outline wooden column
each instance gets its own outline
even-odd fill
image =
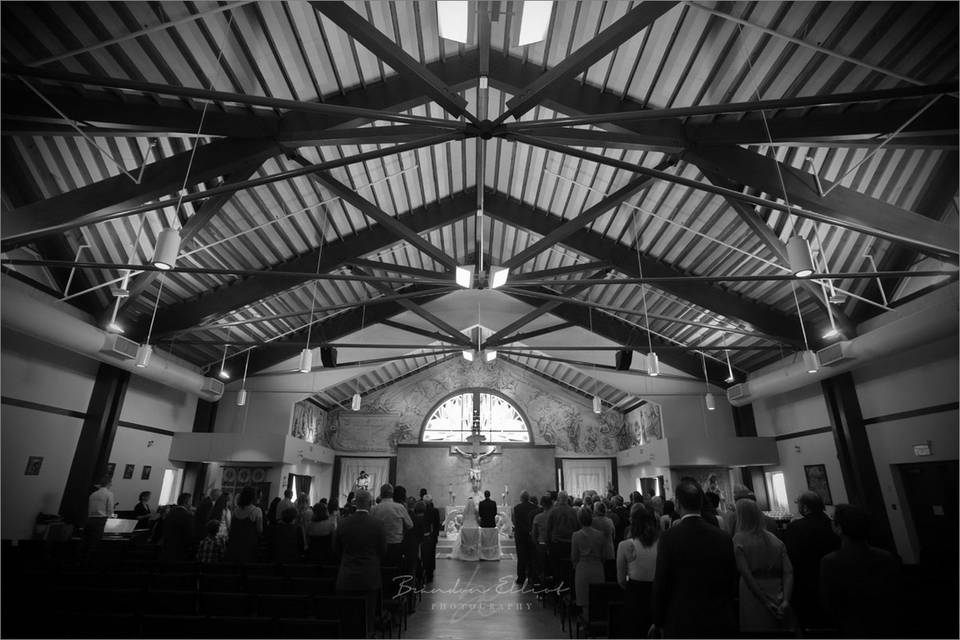
[[[895,547],[879,480],[877,475],[853,378],[848,371],[822,381],[821,384],[829,413],[838,457],[849,502],[866,510],[870,517],[871,534],[870,539],[872,544],[894,551]]]
[[[105,474],[131,373],[106,364],[100,364],[84,420],[65,488],[59,512],[67,521],[79,524],[86,519],[88,497],[92,490],[92,484]]]
[[[193,504],[198,505],[203,498],[209,464],[202,462],[188,462],[185,466],[185,477],[184,488],[192,486]],[[199,433],[213,433],[219,402],[214,402],[198,399],[192,431]],[[189,477],[193,479],[192,483],[188,482]]]

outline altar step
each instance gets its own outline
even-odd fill
[[[438,542],[436,554],[436,558],[451,558],[456,541],[455,539],[451,540],[440,538]],[[503,559],[514,559],[516,556],[516,547],[513,539],[501,539],[501,553]]]

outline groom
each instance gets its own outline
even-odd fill
[[[480,523],[480,528],[492,528],[496,526],[497,503],[490,499],[490,490],[484,490],[484,499],[479,503],[478,507]]]

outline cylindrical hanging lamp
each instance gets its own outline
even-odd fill
[[[168,228],[161,231],[158,237],[156,248],[152,264],[159,269],[167,270],[171,269],[175,266],[181,240],[179,230],[172,228]]]
[[[807,242],[802,238],[798,236],[792,236],[787,243],[787,252],[790,268],[792,272],[796,277],[805,278],[811,276],[814,272],[811,258]]]
[[[303,373],[308,373],[312,370],[313,360],[313,354],[312,350],[308,348],[304,348],[300,353],[298,370]]]
[[[356,412],[360,410],[362,402],[361,396],[357,391],[353,394],[351,406],[352,410]]]
[[[706,407],[708,411],[712,411],[716,409],[716,404],[714,395],[708,391],[704,397]]]
[[[136,366],[140,368],[145,368],[148,366],[151,359],[153,349],[151,345],[147,344],[143,344],[138,349],[136,359]]]
[[[593,412],[596,414],[602,414],[602,403],[601,399],[597,394],[593,398]]]
[[[648,367],[647,371],[650,376],[654,377],[659,376],[660,372],[660,365],[658,357],[656,353],[651,351],[648,355]]]
[[[242,389],[238,392],[236,402],[237,406],[245,406],[247,399],[247,389]]]

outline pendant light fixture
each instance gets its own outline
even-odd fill
[[[602,400],[598,395],[594,395],[592,403],[593,408],[593,412],[598,415],[602,413]]]
[[[700,352],[706,392],[704,396],[705,406],[708,411],[714,411],[716,408],[716,403],[714,395],[710,391],[707,370],[705,362],[705,356],[703,352]]]
[[[361,396],[359,392],[355,392],[352,397],[351,408],[354,412],[360,411],[362,401]]]
[[[237,406],[245,406],[247,399],[247,392],[245,388],[245,383],[247,378],[247,374],[250,356],[250,351],[248,348],[244,369],[241,389],[238,393],[236,401]]]
[[[168,270],[175,267],[181,241],[179,230],[172,227],[161,230],[159,234],[155,251],[152,263],[156,268],[163,270]]]
[[[791,286],[793,295],[798,313],[805,349],[802,355],[802,360],[805,366],[807,373],[813,374],[818,372],[819,368],[819,362],[816,353],[810,350],[797,294],[795,285],[791,280]]]
[[[218,376],[222,379],[226,380],[230,378],[229,372],[225,368],[225,362],[227,354],[228,345],[224,345],[223,353],[220,370],[219,371]]]
[[[151,360],[153,349],[149,343],[151,338],[158,306],[165,280],[165,274],[160,274],[158,290],[151,318],[147,336],[145,341],[138,349],[136,359],[136,366],[139,368],[146,368]]]
[[[811,276],[814,271],[807,242],[801,236],[792,236],[787,243],[787,254],[791,272],[798,278],[806,278]]]
[[[728,375],[724,382],[730,383],[734,383],[736,379],[733,371],[731,363],[728,349],[726,349],[726,336],[725,334],[723,339],[724,345],[724,353],[728,370]]]
[[[599,381],[596,375],[596,362],[593,365],[593,374],[595,385],[595,392],[592,401],[592,408],[594,413],[598,415],[602,413],[602,401],[599,395]],[[591,335],[593,335],[592,312],[592,308],[588,306],[588,318]]]
[[[637,257],[638,271],[641,281],[641,298],[643,303],[644,321],[644,326],[648,340],[647,371],[648,375],[652,377],[657,377],[660,373],[660,366],[659,359],[652,346],[652,332],[649,321],[647,300],[646,297],[646,284],[643,280],[643,275],[642,262],[640,256],[640,241],[639,226],[637,222],[637,212],[635,209],[633,213],[633,218],[635,237],[634,243]]]
[[[351,404],[351,409],[355,412],[360,411],[362,400],[359,390],[359,375],[356,380],[355,392],[352,397]],[[365,306],[363,304],[361,314],[361,334],[363,333],[365,325]]]

